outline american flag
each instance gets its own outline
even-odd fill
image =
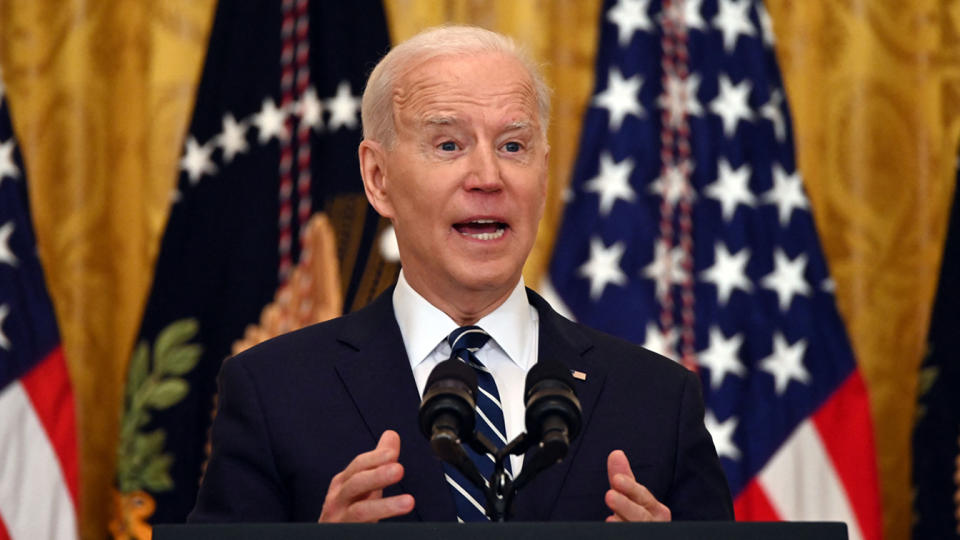
[[[835,303],[833,286],[794,155],[789,112],[775,55],[771,19],[759,0],[607,0],[602,14],[594,93],[586,113],[578,157],[546,288],[573,318],[663,353],[700,372],[707,409],[705,422],[712,435],[735,500],[739,520],[834,520],[847,522],[851,539],[878,539],[881,533],[875,454],[866,391]]]
[[[26,179],[13,134],[2,82],[0,78],[0,540],[53,539],[77,538],[76,508],[78,488],[77,454],[73,395],[50,299],[45,286],[43,273],[37,253],[27,202]]]

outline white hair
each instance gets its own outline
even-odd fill
[[[452,25],[427,29],[392,48],[379,62],[370,74],[362,97],[361,116],[364,139],[377,141],[391,147],[396,131],[394,122],[392,97],[399,79],[407,70],[435,58],[454,55],[468,56],[489,53],[501,53],[517,59],[529,74],[536,93],[540,125],[545,135],[549,123],[550,105],[550,90],[543,78],[538,65],[524,48],[508,37],[479,27],[458,25]]]

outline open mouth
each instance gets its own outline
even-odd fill
[[[454,229],[462,235],[470,237],[479,240],[494,240],[502,237],[505,233],[508,227],[506,223],[490,219],[478,219],[453,224]]]

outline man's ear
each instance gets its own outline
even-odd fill
[[[358,154],[361,174],[363,181],[365,193],[370,203],[379,214],[386,218],[394,217],[393,209],[386,186],[386,151],[379,142],[364,139],[359,145]]]

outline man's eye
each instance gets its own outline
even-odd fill
[[[451,141],[447,141],[440,144],[439,147],[442,151],[449,152],[457,150],[457,144]]]
[[[511,153],[519,152],[522,148],[519,142],[507,142],[504,146],[504,150]]]

